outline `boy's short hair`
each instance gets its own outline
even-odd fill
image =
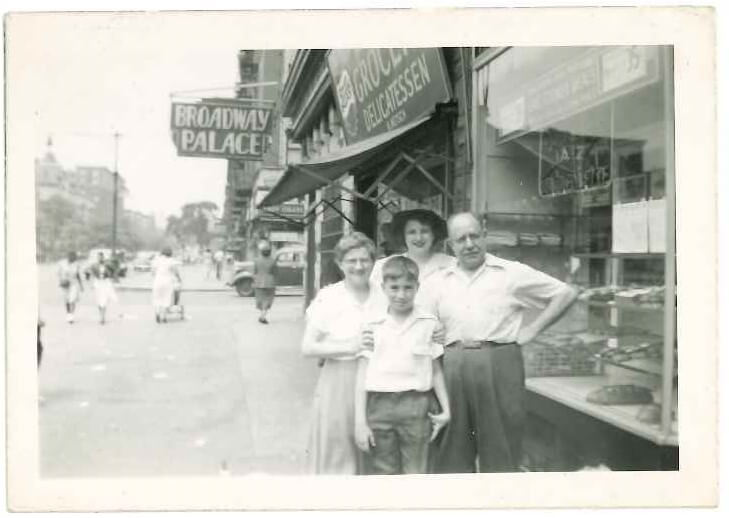
[[[397,280],[404,278],[409,281],[418,282],[419,276],[419,268],[416,262],[404,256],[395,256],[386,260],[382,269],[382,282]]]

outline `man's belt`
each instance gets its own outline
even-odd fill
[[[476,349],[495,348],[515,344],[515,342],[497,342],[485,340],[459,340],[450,343],[445,346],[448,347],[453,347],[465,349]]]

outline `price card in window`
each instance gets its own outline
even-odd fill
[[[648,210],[646,201],[631,203],[619,204],[613,205],[613,253],[644,253],[648,252]]]
[[[649,251],[653,253],[665,253],[666,249],[666,203],[664,198],[659,200],[650,200],[648,203]]]

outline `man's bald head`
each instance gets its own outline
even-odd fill
[[[482,265],[485,259],[486,249],[486,245],[482,226],[479,220],[473,213],[467,212],[463,212],[452,215],[448,220],[448,225],[449,243],[458,260],[459,267],[467,271],[474,271]]]
[[[482,227],[479,219],[471,212],[460,212],[452,215],[448,218],[447,223],[448,231],[450,236],[452,232],[453,226],[457,227],[463,224],[476,224],[481,232]]]

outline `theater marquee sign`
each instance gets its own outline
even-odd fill
[[[404,48],[400,49],[332,49],[327,57],[337,104],[343,123],[347,144],[352,144],[412,122],[432,111],[436,103],[445,102],[452,97],[442,54],[440,48]]]
[[[217,101],[213,102],[172,102],[171,121],[172,136],[179,156],[205,157],[250,160],[261,160],[269,145],[271,118],[271,108],[256,107],[245,103],[230,101],[226,102]]]

